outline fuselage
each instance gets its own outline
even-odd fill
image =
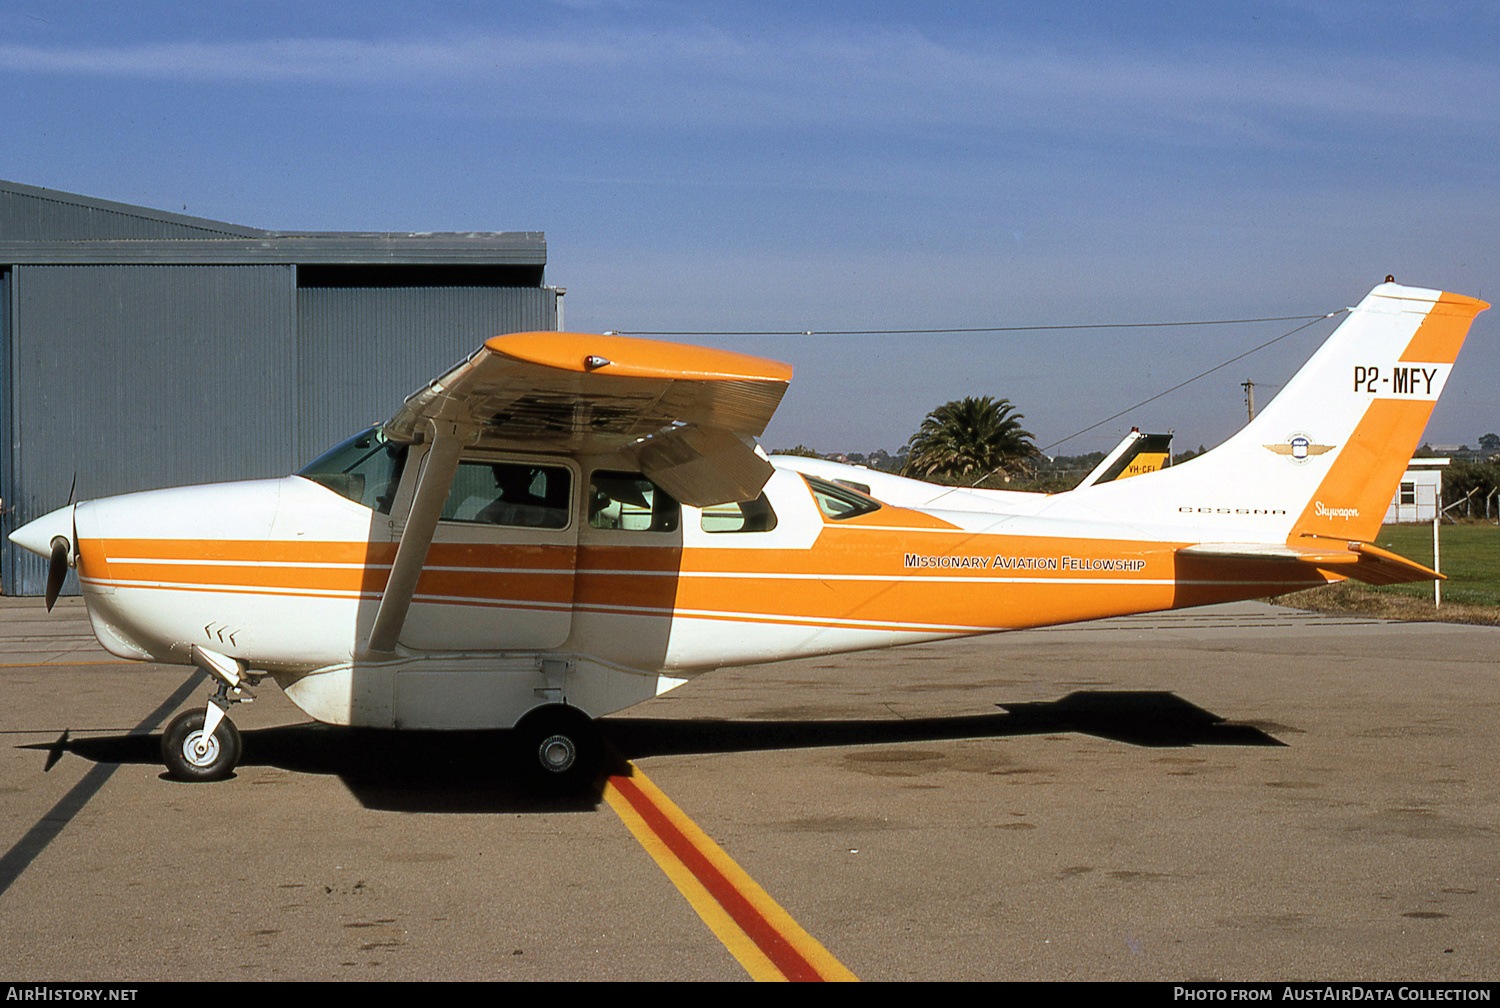
[[[152,491],[78,504],[73,513],[80,585],[98,638],[112,653],[141,660],[187,663],[195,643],[272,675],[315,716],[342,723],[401,723],[400,683],[496,667],[535,670],[549,658],[576,674],[590,669],[612,683],[593,690],[591,714],[626,706],[716,667],[882,647],[1262,595],[1326,581],[1318,572],[1271,564],[1227,578],[1176,553],[1182,539],[1156,538],[1120,524],[1010,512],[969,494],[959,509],[897,507],[787,467],[777,468],[759,504],[701,509],[619,491],[631,481],[613,459],[485,455],[476,463],[523,465],[569,487],[553,518],[521,525],[458,518],[439,524],[394,656],[370,656],[364,649],[402,531],[391,516],[303,476]],[[384,507],[401,515],[415,457]],[[1036,512],[1047,499],[1036,495],[1011,510]],[[401,670],[408,678],[385,681],[370,669]],[[337,684],[332,700],[318,692]]]

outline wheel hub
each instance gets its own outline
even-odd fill
[[[554,773],[562,773],[569,769],[578,757],[575,745],[571,739],[562,735],[552,735],[543,740],[539,748],[538,753],[543,768]]]
[[[206,735],[201,729],[192,733],[184,740],[183,749],[183,754],[187,761],[196,766],[202,767],[211,765],[219,756],[219,743],[216,737],[212,735]]]

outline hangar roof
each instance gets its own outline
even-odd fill
[[[290,232],[270,231],[0,180],[0,264],[246,264],[408,265],[457,264],[543,267],[547,257],[543,232]]]

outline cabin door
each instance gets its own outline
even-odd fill
[[[561,646],[571,631],[577,560],[579,479],[576,467],[566,460],[492,456],[466,457],[459,465],[399,640],[410,649],[429,651],[541,650]]]

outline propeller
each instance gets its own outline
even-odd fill
[[[51,612],[66,577],[71,543],[62,536],[55,536],[52,540],[45,595],[46,611]],[[75,470],[68,497],[68,504],[72,505],[78,476]]]
[[[56,536],[52,541],[52,549],[49,563],[45,595],[46,608],[49,613],[52,609],[66,577],[68,566],[69,543],[63,536]]]

